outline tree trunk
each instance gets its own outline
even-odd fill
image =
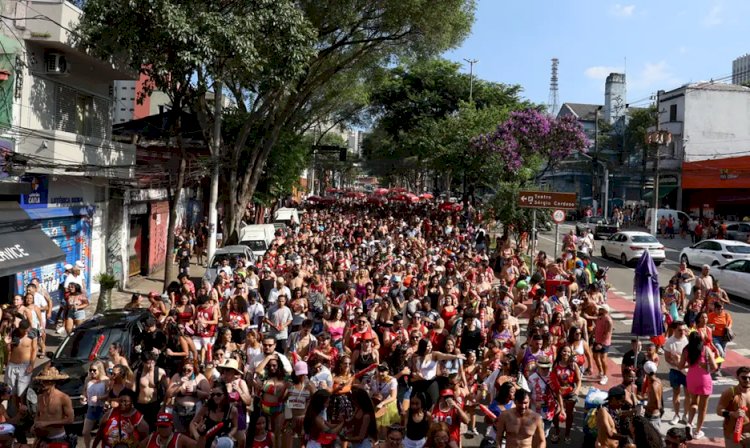
[[[174,190],[171,189],[171,180],[168,189],[170,190],[169,199],[169,215],[167,229],[167,251],[165,264],[163,290],[166,291],[167,287],[172,281],[176,280],[175,265],[173,262],[173,252],[175,241],[175,232],[177,221],[177,206],[180,201],[185,179],[187,160],[182,135],[180,114],[182,113],[181,108],[173,108],[175,115],[173,122],[173,133],[180,151],[176,184]]]
[[[95,314],[102,314],[110,309],[111,309],[111,297],[112,289],[106,289],[102,288],[100,291],[99,297],[98,299]]]

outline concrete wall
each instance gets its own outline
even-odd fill
[[[750,89],[743,91],[734,91],[699,89],[687,88],[685,95],[684,132],[683,136],[684,160],[686,162],[734,157],[742,153],[747,154],[750,148]]]

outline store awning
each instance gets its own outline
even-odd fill
[[[659,199],[662,199],[668,195],[678,187],[674,184],[668,184],[666,185],[659,185]],[[653,189],[643,194],[643,199],[646,200],[653,198]]]
[[[32,220],[26,212],[16,202],[0,202],[0,276],[12,275],[27,269],[51,264],[64,261],[65,256],[61,249],[41,230],[41,226]]]

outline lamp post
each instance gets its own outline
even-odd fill
[[[469,102],[473,102],[473,65],[479,62],[479,60],[477,59],[464,59],[470,66],[470,87],[469,98]]]

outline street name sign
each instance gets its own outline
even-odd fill
[[[520,191],[518,206],[521,208],[541,208],[566,209],[577,209],[577,193],[548,192],[542,191]]]

